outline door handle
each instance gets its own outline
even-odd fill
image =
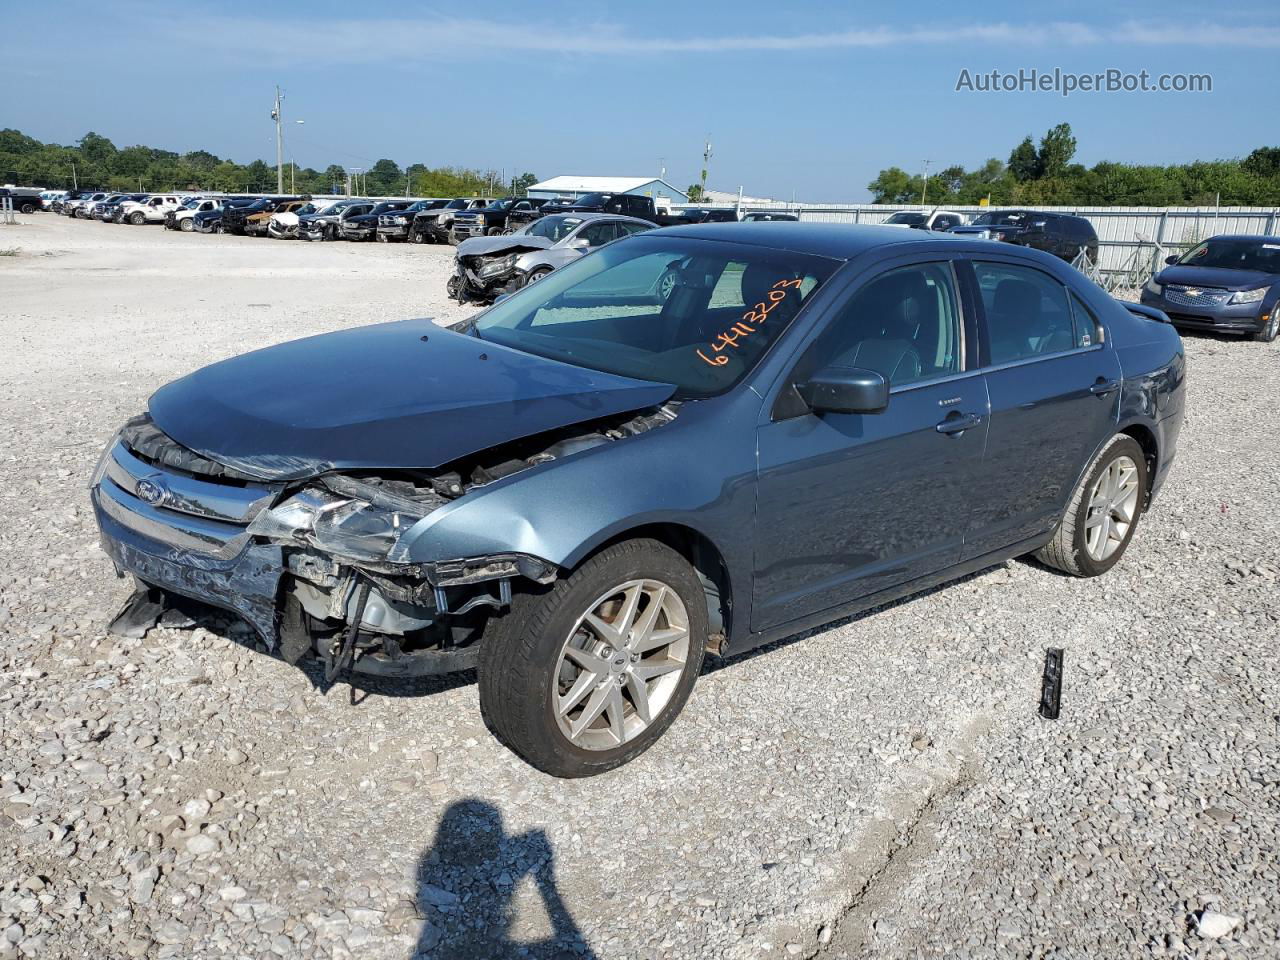
[[[1089,389],[1092,394],[1096,396],[1104,396],[1113,392],[1119,388],[1120,384],[1119,380],[1109,380],[1100,377]]]
[[[936,425],[937,432],[947,435],[956,436],[981,424],[983,418],[976,414],[963,414],[953,413]]]

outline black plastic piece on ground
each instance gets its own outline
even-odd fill
[[[166,609],[163,592],[156,588],[140,585],[108,627],[108,632],[114,635],[132,639],[141,639],[152,628],[156,625]]]
[[[1041,718],[1055,720],[1059,718],[1062,683],[1064,651],[1060,648],[1049,648],[1046,652],[1039,711]]]

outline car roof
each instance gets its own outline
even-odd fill
[[[954,237],[949,234],[906,230],[891,226],[828,223],[755,221],[751,222],[710,223],[662,228],[645,235],[651,237],[657,234],[765,246],[834,259],[847,260],[874,248],[898,244],[967,242],[961,237]]]
[[[1280,244],[1280,236],[1248,234],[1218,234],[1205,239],[1212,240],[1245,240],[1262,242]]]

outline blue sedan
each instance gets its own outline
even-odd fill
[[[1280,331],[1280,237],[1245,235],[1220,235],[1199,243],[1182,256],[1171,256],[1166,261],[1167,267],[1151,278],[1141,293],[1141,303],[1165,311],[1175,325],[1192,329],[1248,334],[1256,341],[1273,342]]]
[[[91,482],[104,549],[139,588],[112,629],[144,631],[167,606],[198,601],[236,612],[286,661],[318,660],[327,678],[478,670],[481,710],[494,734],[532,765],[558,776],[587,776],[621,765],[654,743],[682,711],[708,654],[734,654],[1029,553],[1072,576],[1099,576],[1120,560],[1173,463],[1185,396],[1182,341],[1159,311],[1118,303],[1059,259],[1032,249],[882,227],[744,222],[647,231],[609,244],[449,330],[418,320],[346,330],[277,346],[214,364],[160,389],[111,442]],[[647,295],[665,277],[666,296]]]

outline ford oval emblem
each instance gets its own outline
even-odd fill
[[[148,504],[154,505],[158,504],[164,499],[165,491],[161,484],[148,478],[137,481],[135,492],[139,499]]]

